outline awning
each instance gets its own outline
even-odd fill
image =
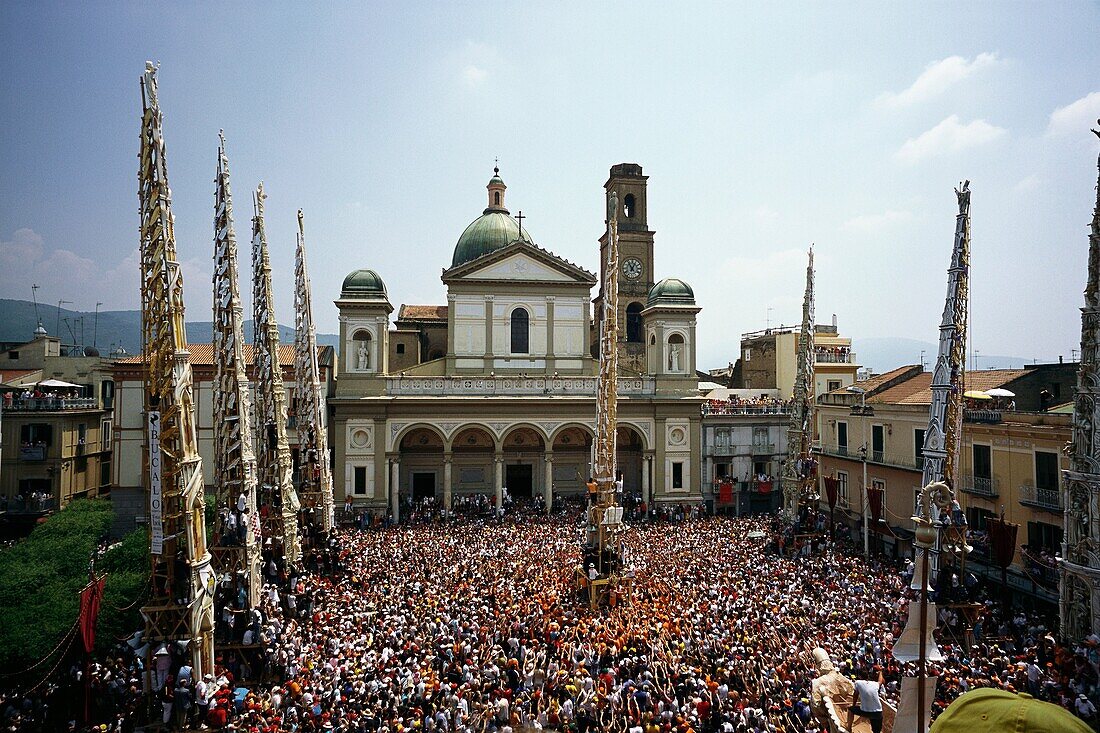
[[[1004,397],[1008,398],[1016,396],[1014,392],[1000,387],[986,390],[985,394],[991,397]]]
[[[972,399],[981,400],[991,400],[994,398],[988,394],[984,392],[978,391],[967,391],[963,393],[963,397]]]
[[[61,380],[55,379],[48,379],[37,383],[39,387],[78,388],[82,386]]]

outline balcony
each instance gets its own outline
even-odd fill
[[[1002,411],[998,410],[972,409],[964,409],[963,414],[964,422],[988,424],[999,424],[1003,421]]]
[[[53,412],[58,411],[98,409],[95,398],[38,398],[14,399],[10,405],[5,404],[3,408],[5,412]]]
[[[997,498],[999,495],[999,480],[994,478],[971,475],[963,475],[961,490],[969,494],[991,498]]]
[[[871,455],[871,462],[880,464],[885,463],[885,450],[872,450]]]
[[[701,412],[702,416],[713,415],[789,415],[791,410],[789,403],[777,402],[770,404],[735,404],[716,401],[701,404]]]
[[[855,354],[846,348],[841,347],[837,348],[823,348],[815,350],[815,363],[820,364],[847,364],[856,363],[855,358]]]
[[[760,443],[752,445],[752,455],[756,456],[769,455],[775,455],[777,448],[775,444],[769,444]]]
[[[42,445],[36,445],[34,446],[20,446],[18,456],[20,461],[31,462],[46,461],[47,447]]]
[[[1060,489],[1038,488],[1028,485],[1019,487],[1020,504],[1055,512],[1063,512],[1062,496]]]
[[[461,377],[447,376],[425,377],[402,377],[386,377],[386,394],[392,396],[559,396],[595,397],[597,388],[597,376],[538,377],[518,376]],[[655,379],[651,377],[630,377],[618,379],[618,395],[623,396],[653,396],[656,391]]]

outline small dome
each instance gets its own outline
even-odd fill
[[[505,211],[486,210],[483,214],[472,222],[461,235],[456,245],[452,261],[453,268],[486,254],[503,248],[521,237],[518,222]],[[534,243],[525,227],[522,239],[528,243]]]
[[[648,304],[652,305],[658,303],[695,304],[693,289],[685,282],[676,278],[666,278],[655,284],[648,293]]]
[[[385,285],[382,279],[375,271],[367,269],[362,269],[351,272],[343,281],[341,296],[349,298],[368,298],[380,296],[384,298],[387,297]]]

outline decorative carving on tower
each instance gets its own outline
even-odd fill
[[[295,335],[295,411],[299,441],[300,468],[299,497],[310,510],[309,519],[314,528],[327,532],[332,528],[334,516],[333,495],[325,415],[325,402],[320,379],[315,328],[312,317],[311,286],[306,264],[303,213],[299,209],[295,272],[296,277],[295,298],[296,328]]]
[[[1097,198],[1090,227],[1087,280],[1082,310],[1081,353],[1074,405],[1072,441],[1067,447],[1071,467],[1063,472],[1064,529],[1060,581],[1061,633],[1067,641],[1077,641],[1093,633],[1100,633],[1100,480],[1100,434],[1096,431],[1100,421],[1100,155],[1098,155]],[[1092,130],[1099,138],[1100,130]]]
[[[234,580],[241,579],[247,588],[249,607],[259,603],[260,581],[260,530],[256,499],[257,473],[251,418],[252,407],[247,378],[243,339],[243,310],[239,289],[238,249],[234,230],[229,169],[224,137],[219,133],[218,165],[216,182],[214,223],[213,332],[215,366],[214,411],[214,483],[217,497],[218,523],[216,535],[222,541],[213,550],[215,565],[220,574],[229,574]],[[237,512],[235,521],[229,522],[233,512]]]
[[[186,343],[183,280],[177,256],[163,136],[163,120],[158,98],[157,68],[149,61],[141,81],[143,109],[139,171],[140,235],[144,401],[147,430],[147,461],[143,472],[149,491],[149,521],[152,570],[151,597],[142,610],[151,655],[158,642],[186,642],[196,679],[214,671],[213,642],[213,604],[214,576],[206,543],[202,470],[197,441],[191,367]]]
[[[254,358],[256,387],[258,472],[262,497],[261,503],[267,513],[263,535],[281,540],[283,558],[288,565],[295,565],[300,559],[297,515],[300,505],[292,480],[292,458],[286,431],[287,406],[279,353],[279,333],[273,305],[271,269],[264,223],[263,208],[265,196],[261,182],[254,195],[254,206],[252,254],[254,285]]]
[[[798,343],[797,364],[788,434],[788,457],[784,467],[782,480],[785,510],[792,519],[797,515],[801,504],[816,504],[818,499],[817,476],[812,452],[815,396],[814,365],[814,284],[813,251],[811,246],[808,257],[801,329]]]

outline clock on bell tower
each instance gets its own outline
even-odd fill
[[[654,263],[653,258],[654,232],[649,229],[647,221],[647,176],[643,175],[642,167],[635,163],[621,163],[611,167],[609,177],[605,185],[605,208],[611,192],[616,192],[619,202],[618,224],[619,228],[619,279],[620,369],[641,373],[645,371],[645,348],[641,317],[649,291],[654,285]],[[607,230],[600,239],[600,290],[594,302],[595,328],[593,335],[593,354],[597,353],[598,337],[602,315],[604,285],[607,281]]]

